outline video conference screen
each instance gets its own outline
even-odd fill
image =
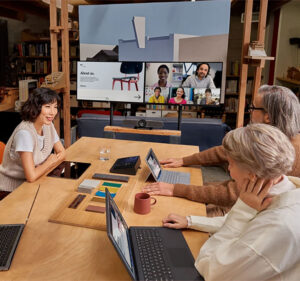
[[[82,100],[106,101],[144,103],[174,105],[172,104],[193,105],[219,105],[221,96],[222,78],[223,66],[222,62],[205,63],[195,62],[145,62],[96,62],[85,61],[78,62],[77,81],[77,99]]]
[[[145,90],[145,103],[164,104],[210,105],[219,105],[220,103],[222,82],[223,64],[222,62],[192,62],[178,62],[166,63],[162,62],[156,63],[146,63]]]

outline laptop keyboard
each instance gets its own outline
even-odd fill
[[[174,279],[172,274],[171,269],[165,262],[164,251],[164,247],[158,231],[155,229],[147,228],[149,229],[140,229],[136,228],[132,231],[135,236],[137,241],[137,245],[143,272],[145,281],[150,280],[165,280],[165,281]]]
[[[17,225],[0,225],[0,270],[8,270],[10,266],[14,253],[23,230],[24,226],[23,224],[19,224]]]
[[[165,182],[173,184],[180,183],[185,184],[189,184],[190,182],[190,175],[187,173],[170,171],[164,170],[159,180],[161,182]]]

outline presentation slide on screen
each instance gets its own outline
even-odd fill
[[[121,67],[124,68],[124,63],[120,62],[78,62],[77,73],[77,99],[82,100],[105,101],[118,101],[142,103],[144,100],[144,64],[140,63],[136,66],[140,72],[136,74],[125,74],[121,72]],[[130,67],[135,66],[131,62]]]

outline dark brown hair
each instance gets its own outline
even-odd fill
[[[23,121],[27,121],[34,122],[37,118],[41,112],[42,106],[42,105],[47,104],[51,104],[57,101],[57,105],[60,106],[61,100],[58,94],[54,91],[48,88],[37,88],[29,95],[28,99],[24,104],[21,109],[21,117]]]

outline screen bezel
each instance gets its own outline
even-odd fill
[[[225,99],[224,98],[222,103],[222,87],[226,87],[223,84],[224,62],[225,61],[201,61],[197,62],[187,61],[166,61],[162,62],[154,61],[146,61],[145,64],[145,71],[144,90],[144,104],[149,105],[154,105],[159,106],[157,105],[168,106],[180,106],[178,105],[185,106],[190,106],[205,107],[203,106],[210,107],[219,107],[224,105],[224,103]],[[219,104],[215,105],[211,105],[191,104],[185,103],[187,104],[181,104],[161,103],[150,103],[146,101],[146,88],[155,88],[151,86],[146,86],[147,71],[146,67],[147,63],[171,64],[190,63],[196,63],[197,65],[201,63],[206,63],[210,64],[215,63],[221,63],[222,65],[221,85],[220,90],[220,98],[219,96],[220,101]],[[182,86],[177,86],[175,87],[169,87],[169,89],[172,88],[177,88]],[[183,87],[187,89],[191,89],[192,88]],[[172,71],[170,70],[169,74]],[[225,94],[225,90],[224,88],[224,92]]]
[[[105,194],[106,202],[106,226],[107,234],[109,239],[112,243],[116,250],[119,256],[126,268],[128,272],[133,280],[138,280],[135,268],[135,263],[133,257],[132,249],[133,249],[129,233],[129,229],[119,209],[110,194],[110,193],[106,187],[105,190],[106,196]],[[115,240],[112,233],[111,212],[111,208],[114,208],[115,212],[116,210],[122,222],[125,227],[127,237],[129,245],[129,252],[131,261],[133,265],[133,267],[130,266],[127,261],[118,245]]]

